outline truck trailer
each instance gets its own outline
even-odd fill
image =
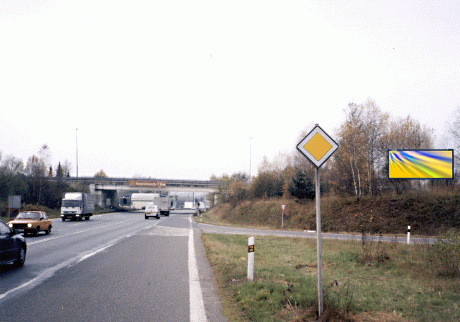
[[[154,198],[155,198],[161,195],[158,193],[132,193],[131,196],[131,210],[144,210],[148,204],[153,203],[154,203]]]
[[[161,215],[169,216],[171,206],[170,201],[169,194],[165,193],[160,193],[156,198],[155,196],[153,203],[157,206],[159,210]]]
[[[75,192],[70,192],[64,194],[62,201],[61,212],[61,218],[63,222],[67,219],[76,220],[80,220],[84,219],[89,220],[95,210],[96,200],[96,196],[92,194],[87,193]]]

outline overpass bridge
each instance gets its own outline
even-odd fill
[[[119,207],[126,204],[132,193],[138,192],[153,193],[187,192],[194,193],[217,194],[218,181],[196,180],[157,179],[135,178],[119,178],[97,177],[64,177],[59,179],[70,185],[77,185],[79,184],[88,185],[90,192],[96,194],[98,207]]]

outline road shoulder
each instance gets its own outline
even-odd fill
[[[197,228],[195,224],[193,224],[195,238],[194,239],[196,257],[201,286],[207,319],[208,321],[227,322],[227,318],[221,313],[221,301],[217,294],[217,289],[213,271],[206,257],[205,249],[201,240],[201,229]]]

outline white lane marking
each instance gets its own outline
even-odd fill
[[[77,264],[99,253],[114,245],[120,240],[123,239],[123,238],[120,238],[119,240],[115,240],[115,242],[105,246],[92,252],[81,257],[75,264]],[[125,236],[124,238],[127,238],[131,236],[131,235],[129,236]]]
[[[58,271],[63,268],[69,267],[82,261],[87,259],[108,248],[114,245],[123,239],[127,238],[137,233],[142,230],[151,228],[159,223],[159,221],[147,227],[143,227],[124,236],[119,237],[107,243],[101,247],[97,248],[85,253],[81,254],[57,265],[53,267],[47,269],[42,272],[34,278],[0,295],[0,303],[5,300],[7,296],[16,294],[22,291],[29,290],[43,282],[54,275]]]
[[[192,219],[190,216],[190,226],[188,254],[189,281],[189,291],[190,305],[190,322],[206,322],[207,320],[204,305],[202,293],[196,260],[194,242],[194,237],[192,223]]]
[[[34,278],[2,294],[0,294],[0,303],[9,295],[19,291],[23,289],[28,289],[32,288],[40,283],[45,280],[51,277],[54,273],[62,268],[63,268],[70,265],[74,260],[75,259],[71,259],[58,265],[54,267],[48,269],[44,271]]]
[[[189,235],[190,229],[180,228],[161,226],[156,226],[155,229],[142,233],[143,235],[154,236],[179,237],[189,237]]]
[[[127,222],[129,222],[132,220],[125,220],[127,221],[123,221],[109,224],[110,225],[99,226],[94,228],[83,230],[78,231],[68,234],[60,236],[50,237],[36,241],[32,242],[27,242],[27,244],[28,246],[38,244],[44,242],[49,241],[60,238],[67,237],[81,233],[87,232],[104,228],[116,225],[123,224]]]

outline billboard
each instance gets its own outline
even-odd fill
[[[454,153],[453,149],[435,149],[431,150],[388,150],[388,173],[389,179],[453,179],[454,175]]]

